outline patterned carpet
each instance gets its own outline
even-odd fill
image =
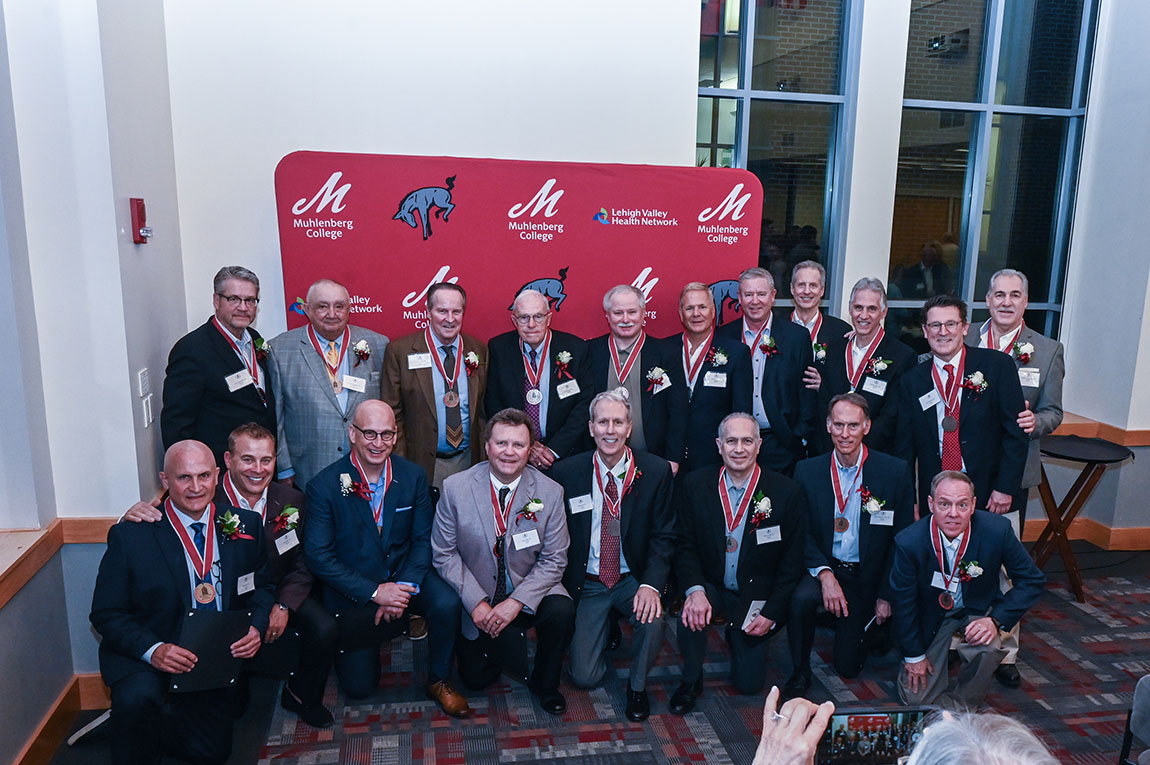
[[[604,687],[587,692],[564,685],[569,710],[559,719],[544,713],[524,686],[504,680],[482,693],[468,695],[476,715],[467,721],[451,720],[423,695],[426,642],[397,641],[383,648],[385,670],[378,693],[361,704],[345,705],[332,680],[325,701],[336,712],[337,726],[329,731],[314,731],[277,706],[259,762],[307,765],[314,763],[467,763],[551,761],[612,763],[751,762],[761,725],[762,697],[738,696],[728,684],[729,665],[720,630],[712,630],[705,673],[705,690],[694,713],[681,717],[667,713],[668,700],[680,677],[672,627],[669,635],[648,683],[653,715],[640,725],[624,719],[628,639],[619,652]],[[1023,626],[1022,689],[1010,690],[995,684],[987,705],[1035,728],[1063,763],[1115,763],[1136,680],[1150,669],[1150,575],[1087,579],[1087,604],[1077,604],[1057,576]],[[871,658],[859,679],[844,682],[829,666],[831,634],[821,629],[816,636],[812,701],[834,700],[839,707],[897,707],[894,682],[899,660],[894,654]],[[773,640],[768,682],[782,685],[792,671],[784,635]]]

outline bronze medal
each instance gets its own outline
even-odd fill
[[[948,592],[944,592],[939,595],[938,601],[939,600],[940,607],[948,611],[952,609],[955,605],[953,596]]]
[[[949,415],[945,415],[942,421],[943,430],[947,432],[952,432],[958,429],[958,423],[957,419]]]
[[[530,405],[538,405],[542,402],[543,398],[541,391],[535,388],[527,390],[526,399],[526,403]]]
[[[215,590],[213,585],[207,582],[203,582],[195,587],[195,596],[197,603],[204,604],[212,603],[215,599]]]
[[[331,378],[331,385],[333,390],[336,395],[338,395],[342,392],[343,388],[343,383],[336,377]]]
[[[733,552],[737,551],[738,547],[738,543],[733,536],[728,535],[726,538],[726,552]]]
[[[850,525],[849,521],[845,516],[841,516],[836,517],[834,523],[834,530],[838,533],[843,533],[847,531]]]
[[[445,406],[450,408],[458,406],[460,401],[459,394],[453,389],[448,389],[443,396],[443,402]]]
[[[607,524],[607,533],[614,537],[620,537],[620,522],[618,518],[611,517]]]

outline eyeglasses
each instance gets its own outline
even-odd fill
[[[525,315],[513,315],[513,319],[516,324],[520,326],[526,326],[532,323],[541,324],[546,320],[550,313],[548,313]]]
[[[948,332],[954,332],[957,328],[961,326],[962,322],[954,320],[950,320],[945,322],[932,322],[925,325],[928,330],[933,333],[938,333],[944,326]]]
[[[397,436],[397,431],[392,430],[380,431],[363,429],[353,423],[353,427],[362,434],[365,439],[369,441],[381,440],[385,442],[389,442],[395,440]]]
[[[260,301],[260,297],[242,297],[234,295],[229,295],[221,293],[216,294],[228,303],[228,305],[234,307],[242,303],[246,307],[256,307]]]

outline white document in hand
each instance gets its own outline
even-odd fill
[[[745,631],[754,620],[754,619],[760,615],[762,608],[765,606],[766,600],[752,600],[746,617],[740,628],[741,630]]]

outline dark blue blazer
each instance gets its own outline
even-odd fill
[[[969,612],[991,615],[1005,631],[1011,629],[1042,594],[1045,578],[1015,535],[1008,519],[998,515],[977,511],[972,514],[970,530],[971,538],[962,561],[975,562],[984,570],[981,575],[960,585],[965,609]],[[895,556],[890,578],[894,631],[905,658],[925,654],[946,614],[937,600],[942,590],[931,586],[934,573],[939,570],[931,539],[929,515],[895,536]],[[1005,594],[1000,592],[999,571],[1004,565],[1014,587]]]
[[[324,585],[324,602],[333,613],[341,613],[367,604],[380,583],[392,581],[421,584],[431,567],[430,533],[434,514],[425,472],[411,461],[391,454],[392,480],[387,489],[382,508],[382,530],[377,530],[370,503],[353,493],[343,496],[341,474],[348,474],[356,483],[363,480],[348,454],[321,471],[307,485],[307,528],[304,540],[305,557],[309,569]]]
[[[890,601],[889,576],[893,558],[893,541],[896,534],[914,522],[914,488],[912,476],[905,461],[870,449],[859,487],[867,489],[877,498],[886,502],[884,509],[894,511],[893,525],[889,526],[871,524],[865,509],[859,514],[862,522],[859,532],[860,577],[870,589],[870,597],[880,597]],[[805,564],[808,569],[831,565],[834,540],[833,521],[838,512],[830,475],[832,455],[828,453],[801,461],[796,465],[794,479],[803,488],[809,503]]]
[[[1015,363],[1011,357],[998,351],[966,346],[964,378],[976,371],[982,372],[989,387],[979,394],[963,388],[960,400],[959,432],[962,455],[968,476],[974,481],[977,506],[984,509],[993,489],[1012,496],[1019,491],[1029,446],[1028,438],[1017,424],[1017,416],[1024,408],[1024,398]],[[904,374],[897,385],[897,424],[894,454],[903,459],[913,468],[917,465],[920,515],[926,513],[930,482],[942,469],[936,408],[922,409],[919,399],[934,389],[932,374],[933,356]]]
[[[641,357],[632,373],[640,375],[643,434],[647,451],[670,461],[682,463],[685,457],[688,401],[685,381],[679,356],[668,354],[664,343],[655,337],[648,336],[641,352]],[[592,379],[595,395],[606,390],[611,361],[607,334],[588,341]],[[669,376],[672,386],[655,395],[648,388],[646,374],[655,366],[661,367]]]
[[[711,348],[722,350],[727,357],[727,364],[718,366],[704,359],[693,393],[689,393],[689,410],[686,437],[686,459],[681,471],[688,471],[722,462],[716,444],[719,423],[731,412],[752,412],[753,373],[749,351],[743,343],[721,342],[714,341]],[[683,333],[663,339],[667,355],[678,354],[679,368],[682,372]],[[722,387],[708,387],[704,383],[707,372],[726,374],[726,385]]]
[[[192,608],[191,587],[184,550],[176,532],[165,516],[155,523],[119,523],[109,529],[106,550],[100,564],[94,590],[90,621],[102,638],[99,650],[99,661],[104,681],[109,685],[131,674],[147,671],[159,672],[140,658],[155,643],[178,643],[184,612]],[[222,610],[252,610],[252,623],[262,633],[266,630],[270,609],[274,601],[274,585],[269,575],[261,520],[258,514],[244,510],[234,510],[240,516],[243,529],[252,539],[226,539],[217,533],[221,572]],[[238,578],[254,572],[255,590],[238,596]],[[227,508],[216,508],[220,514]]]
[[[811,437],[814,427],[816,400],[815,392],[804,388],[803,373],[807,367],[813,366],[812,344],[807,329],[775,315],[770,332],[775,339],[779,352],[766,359],[761,387],[761,395],[773,433],[797,461],[806,455],[803,440]],[[716,329],[715,342],[727,347],[737,343],[744,346],[742,317]]]
[[[852,330],[852,326],[847,322],[830,314],[824,310],[820,309],[822,314],[823,320],[818,332],[811,345],[815,342],[828,345],[836,341]],[[785,321],[793,323],[791,319],[793,308],[783,307],[778,307],[773,312],[775,316],[775,321]]]

